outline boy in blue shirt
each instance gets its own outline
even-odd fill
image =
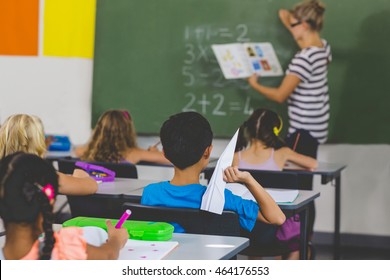
[[[195,208],[199,209],[206,186],[199,184],[199,176],[203,169],[207,166],[211,154],[213,134],[209,123],[203,116],[195,112],[184,112],[171,116],[162,126],[160,132],[160,137],[165,157],[174,165],[174,176],[171,181],[167,181],[148,185],[143,192],[141,203],[145,205],[173,207]],[[251,231],[257,220],[269,224],[281,225],[285,221],[285,217],[283,213],[276,203],[251,175],[247,172],[241,172],[235,167],[229,167],[224,172],[224,180],[228,182],[239,182],[245,184],[256,200],[257,204],[251,200],[247,200],[235,195],[229,190],[225,189],[225,202],[224,209],[234,211],[238,214],[241,227],[246,230]]]

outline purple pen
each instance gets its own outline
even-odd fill
[[[116,229],[119,229],[128,218],[131,214],[131,210],[127,209],[123,214],[116,225],[115,226]]]

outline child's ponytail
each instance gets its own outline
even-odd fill
[[[51,255],[55,242],[54,234],[52,226],[54,222],[54,218],[53,207],[46,193],[42,189],[37,191],[38,200],[40,204],[40,208],[43,218],[42,227],[44,231],[44,244],[43,248],[39,252],[39,258],[42,260],[47,260],[51,259]],[[40,186],[36,184],[37,188]]]
[[[236,146],[235,151],[236,152],[240,151],[247,147],[248,143],[247,134],[247,128],[248,122],[246,121],[240,126],[239,130],[237,142]]]

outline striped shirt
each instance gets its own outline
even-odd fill
[[[290,74],[298,76],[301,81],[287,100],[289,121],[289,133],[293,133],[298,129],[305,129],[315,138],[321,143],[325,143],[328,137],[329,103],[327,72],[328,64],[332,59],[331,50],[329,44],[324,40],[322,40],[324,48],[314,47],[304,48],[295,55],[288,67],[286,74]]]

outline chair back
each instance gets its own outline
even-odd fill
[[[220,215],[198,209],[188,208],[177,208],[154,206],[149,206],[138,204],[140,203],[125,202],[122,207],[122,212],[129,208],[132,212],[131,219],[160,222],[169,222],[176,223],[183,227],[186,233],[217,235],[234,236],[240,236],[240,227],[238,214],[232,211],[225,211]]]

